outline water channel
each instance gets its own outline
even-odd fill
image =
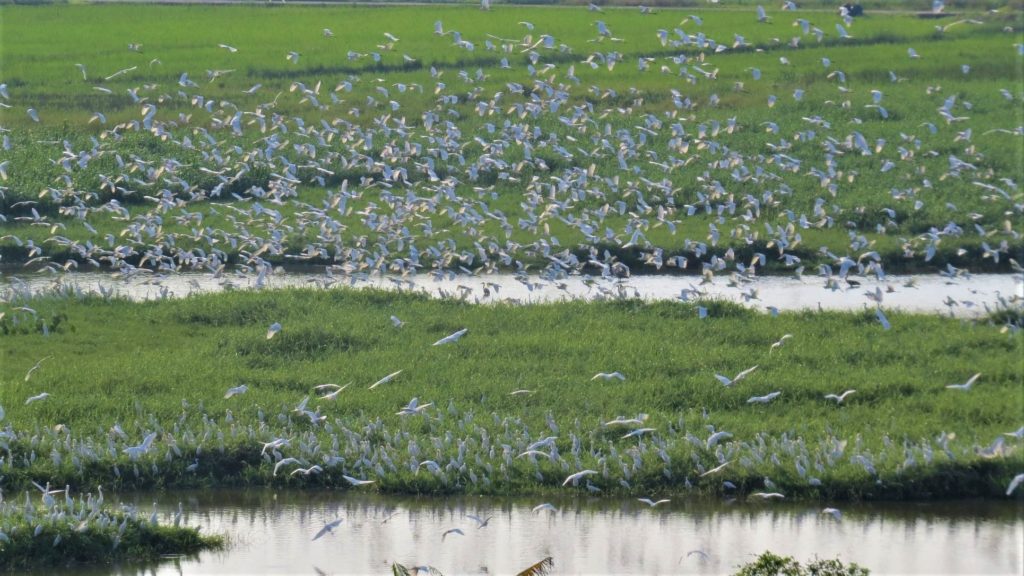
[[[1014,502],[981,500],[932,503],[840,503],[841,520],[820,512],[828,503],[677,500],[652,508],[631,498],[589,498],[551,500],[557,511],[533,512],[540,499],[388,497],[372,493],[253,490],[147,493],[122,495],[119,500],[132,504],[147,518],[156,504],[162,521],[170,522],[182,502],[182,523],[228,536],[227,550],[168,560],[154,566],[114,568],[119,574],[389,574],[392,561],[411,566],[431,565],[445,574],[510,574],[551,555],[557,574],[728,574],[766,550],[806,561],[815,557],[855,562],[880,574],[1021,574],[1024,569],[1024,510]],[[339,518],[343,521],[333,532],[317,540],[311,539],[325,523]],[[482,529],[467,514],[493,518]],[[457,527],[465,534],[443,533]],[[94,573],[111,573],[110,567]]]
[[[274,288],[299,286],[327,288],[345,286],[412,291],[438,296],[464,298],[470,301],[531,303],[575,299],[610,299],[622,297],[636,297],[648,300],[682,300],[702,298],[716,298],[740,303],[762,311],[779,310],[859,310],[876,306],[879,298],[884,309],[912,312],[951,314],[958,317],[976,317],[1007,303],[1019,306],[1024,298],[1024,275],[992,274],[952,278],[941,275],[889,276],[884,279],[860,278],[853,284],[838,280],[827,287],[820,277],[806,276],[802,279],[774,276],[745,279],[716,278],[713,282],[702,284],[699,276],[649,275],[618,279],[583,276],[571,276],[555,280],[543,280],[535,276],[496,274],[484,276],[454,275],[441,278],[426,274],[408,277],[335,275],[309,272],[284,272],[263,277],[233,275],[185,274],[162,275],[139,274],[126,278],[109,273],[85,272],[54,276],[38,274],[18,275],[0,272],[0,299],[17,291],[41,292],[57,286],[71,287],[80,292],[111,293],[137,300],[187,296],[191,294],[238,289]]]

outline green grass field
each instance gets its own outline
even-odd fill
[[[548,255],[573,253],[585,262],[591,249],[607,250],[638,270],[667,270],[672,256],[686,257],[689,271],[731,247],[745,264],[758,252],[768,255],[763,269],[783,269],[782,253],[799,257],[807,267],[873,252],[889,270],[928,271],[951,264],[976,270],[1007,270],[1010,256],[1020,261],[1021,165],[1021,11],[967,12],[943,20],[879,12],[845,25],[832,11],[770,12],[770,21],[758,23],[752,6],[727,10],[609,9],[599,15],[580,7],[497,7],[488,13],[468,6],[393,7],[167,6],[2,6],[3,133],[0,255],[5,263],[90,262],[113,267],[214,268],[220,263],[344,263],[358,269],[408,271],[413,265],[478,268],[552,265]],[[606,23],[611,38],[598,34],[597,20]],[[837,25],[848,27],[851,38],[840,38]]]
[[[891,313],[892,330],[884,330],[871,313],[784,314],[770,319],[733,305],[707,303],[710,317],[700,320],[693,305],[677,303],[570,303],[532,306],[476,305],[382,292],[288,290],[232,293],[149,303],[49,297],[19,303],[35,312],[7,308],[0,338],[0,403],[7,412],[2,438],[4,486],[21,487],[33,480],[76,489],[213,485],[347,486],[341,475],[376,480],[375,488],[389,492],[528,494],[585,488],[561,487],[568,474],[590,469],[589,484],[605,493],[744,493],[775,488],[791,497],[920,499],[1001,495],[1024,463],[1019,438],[1002,435],[1021,428],[1022,335],[991,324]],[[532,442],[555,436],[552,457],[518,457]],[[316,386],[331,383],[348,387],[333,399],[318,400]],[[410,417],[395,414],[413,398],[433,405]],[[733,376],[754,366],[759,367],[732,387],[724,387],[714,375]],[[431,346],[440,338],[466,327],[469,332],[457,343]],[[969,392],[945,388],[981,373]],[[622,372],[626,381],[593,379],[596,372]],[[748,398],[782,392],[769,404],[750,404]],[[320,465],[321,474],[293,475],[293,469]],[[841,405],[823,397],[856,389]],[[243,385],[249,391],[225,399],[227,389]],[[370,385],[401,369],[399,376],[371,390]],[[604,423],[648,415],[626,426]],[[268,340],[268,327],[277,321],[283,329]],[[717,443],[708,440],[717,430],[731,433]],[[725,462],[725,470],[702,478],[701,474]],[[297,458],[277,472],[274,464],[283,458]],[[623,437],[639,428],[654,429],[637,437]],[[779,348],[770,347],[785,334],[793,335]],[[131,452],[151,435],[147,450]],[[277,437],[289,443],[263,449]],[[45,391],[50,397],[25,403]],[[395,328],[391,314],[406,324]]]

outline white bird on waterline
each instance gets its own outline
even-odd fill
[[[588,469],[569,475],[565,480],[561,486],[565,486],[571,483],[575,483],[582,478],[586,476],[599,473],[597,471]]]
[[[346,480],[351,485],[357,487],[371,484],[375,483],[375,480],[367,480],[359,479],[346,475],[342,475],[342,478]]]
[[[400,374],[403,370],[399,370],[388,375],[382,378],[373,384],[369,388],[371,390],[380,385],[388,382],[392,380]]]
[[[25,405],[31,404],[31,403],[49,398],[50,394],[46,392],[39,393],[41,394],[30,397],[26,400]]]
[[[672,500],[668,499],[662,499],[655,501],[649,498],[637,498],[638,501],[646,504],[651,507],[656,507],[661,504],[669,503]]]
[[[768,493],[762,492],[756,492],[749,495],[753,497],[759,498],[763,500],[780,499],[784,499],[785,497],[783,494],[775,492]]]
[[[237,395],[242,394],[248,391],[247,385],[243,384],[236,387],[229,388],[224,396],[225,399],[231,398],[233,396]]]
[[[275,322],[269,326],[266,336],[266,340],[272,339],[277,333],[281,331],[282,327],[280,323]]]
[[[856,389],[845,390],[842,394],[837,395],[835,394],[827,394],[823,397],[826,399],[833,400],[838,404],[840,404],[850,395],[856,393]]]
[[[721,374],[716,373],[714,377],[727,387],[732,386],[748,376],[760,366],[756,365],[752,367],[742,371],[732,379],[729,378]]]
[[[591,381],[595,380],[600,379],[607,381],[614,379],[618,379],[622,381],[626,379],[624,375],[620,372],[617,371],[609,373],[601,372],[594,375],[591,379]]]
[[[822,510],[820,514],[827,514],[831,515],[834,519],[838,521],[842,519],[842,514],[840,510],[836,508],[827,507]]]
[[[981,373],[976,373],[968,379],[965,383],[961,384],[951,384],[946,386],[947,389],[951,389],[965,391],[969,391],[975,382],[981,375]]]
[[[344,519],[339,518],[331,522],[327,523],[316,533],[312,539],[314,541],[329,533],[333,534],[333,529],[340,525]]]
[[[1010,496],[1023,481],[1024,483],[1024,472],[1015,476],[1011,481],[1006,491],[1006,495]]]
[[[468,327],[463,329],[459,330],[454,333],[439,340],[434,343],[433,346],[443,345],[456,342],[468,332]]]

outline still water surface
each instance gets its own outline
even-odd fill
[[[571,276],[557,280],[499,274],[480,276],[460,275],[441,279],[425,274],[403,278],[388,276],[356,277],[304,272],[287,272],[263,277],[228,275],[217,278],[211,275],[189,273],[166,275],[140,274],[127,278],[99,272],[79,272],[56,277],[39,274],[18,275],[0,273],[0,295],[18,290],[43,291],[58,285],[71,286],[83,292],[109,292],[137,300],[153,299],[227,290],[303,286],[328,288],[342,286],[412,291],[431,295],[463,298],[472,302],[510,301],[519,303],[546,302],[571,299],[589,300],[634,297],[650,300],[693,299],[703,297],[730,300],[764,311],[772,307],[782,310],[858,310],[875,306],[879,295],[883,309],[916,312],[950,314],[960,317],[977,317],[1004,303],[1014,301],[1018,307],[1024,297],[1024,276],[1017,274],[991,274],[952,278],[939,275],[891,276],[884,279],[858,278],[859,286],[840,281],[827,288],[822,278],[807,276],[800,280],[789,277],[761,277],[751,280],[732,281],[728,278],[716,278],[712,283],[700,284],[700,277],[659,275],[637,276],[621,280]]]
[[[1024,574],[1024,510],[1017,503],[1001,501],[841,504],[842,520],[820,513],[828,503],[767,503],[676,500],[653,509],[630,498],[592,498],[551,500],[558,512],[532,512],[541,499],[387,497],[371,493],[277,492],[261,490],[135,494],[120,497],[148,517],[156,501],[163,521],[169,522],[181,501],[184,509],[183,523],[229,536],[228,550],[175,559],[148,568],[120,568],[122,574],[389,574],[391,563],[434,566],[446,574],[512,574],[546,557],[554,557],[556,574],[726,574],[766,550],[807,560],[817,556],[855,562],[879,574]],[[334,532],[313,542],[312,537],[325,523],[339,518],[344,520]],[[493,518],[481,529],[465,515]],[[465,535],[453,533],[442,539],[444,531],[460,527]]]

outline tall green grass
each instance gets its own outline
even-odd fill
[[[657,430],[640,443],[632,489],[721,491],[720,480],[730,479],[743,490],[757,489],[766,475],[792,495],[850,498],[920,498],[1001,494],[1021,462],[1020,440],[1005,437],[1005,453],[984,457],[977,452],[1022,425],[1022,336],[984,323],[891,313],[892,330],[883,330],[872,313],[800,313],[768,318],[732,305],[708,303],[710,318],[699,319],[694,306],[677,303],[567,303],[531,306],[475,305],[381,292],[290,290],[234,293],[149,303],[44,298],[27,303],[44,322],[62,319],[47,335],[11,326],[34,326],[27,312],[7,309],[0,343],[0,401],[12,432],[4,473],[11,483],[52,477],[55,483],[152,486],[247,484],[344,486],[341,474],[372,476],[383,490],[394,492],[457,491],[524,494],[556,488],[569,472],[554,463],[540,462],[541,483],[525,459],[515,459],[503,478],[498,471],[504,442],[517,454],[530,442],[552,434],[567,459],[577,437],[583,449],[580,469],[610,466],[611,479],[593,479],[607,491],[620,491],[613,452],[633,453],[638,440],[621,438],[629,429],[602,426],[618,416],[650,415],[643,425]],[[466,463],[492,483],[470,482],[466,469],[447,481],[398,466],[382,474],[348,457],[342,465],[308,478],[271,475],[273,461],[260,444],[279,436],[295,439],[282,455],[300,455],[309,466],[334,450],[361,450],[361,440],[398,462],[407,460],[406,443],[419,442],[424,458],[446,464],[462,440],[470,443]],[[790,460],[809,450],[808,469],[836,448],[846,442],[846,455],[824,471],[811,471],[824,485],[809,486]],[[108,436],[115,442],[109,455],[74,466],[69,447],[106,446]],[[158,449],[134,463],[120,449],[135,445],[152,430],[159,430]],[[734,434],[725,453],[704,450],[703,441],[716,429]],[[335,401],[316,401],[314,387],[328,382],[348,386]],[[402,417],[394,414],[412,398],[435,405],[422,416]],[[305,396],[327,421],[317,426],[293,410]],[[732,376],[756,364],[760,368],[730,389],[721,385],[714,374]],[[720,464],[719,457],[734,461],[721,477],[698,479],[699,471]],[[433,342],[464,327],[469,333],[454,345],[431,346]],[[878,477],[866,474],[851,456],[871,454]],[[748,404],[747,399],[776,391],[783,393],[769,405]],[[823,397],[852,388],[858,391],[840,406]],[[969,393],[945,388],[982,373]],[[626,381],[592,380],[597,372],[621,371]],[[399,377],[370,391],[369,385],[399,369]],[[247,393],[224,399],[226,389],[245,384]],[[487,475],[472,460],[474,453],[494,467]],[[785,333],[794,336],[775,352],[769,346]],[[51,397],[25,405],[26,399],[45,390]],[[267,327],[276,322],[284,328],[268,341]],[[128,434],[123,440],[109,432],[116,423]],[[498,450],[488,455],[486,436]],[[396,329],[391,314],[406,323]],[[656,456],[660,446],[670,461]]]

